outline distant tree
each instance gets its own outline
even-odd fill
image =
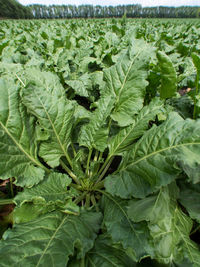
[[[33,18],[33,14],[30,8],[22,5],[17,1],[15,0],[0,0],[0,17],[5,18],[24,19]]]

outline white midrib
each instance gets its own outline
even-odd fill
[[[128,167],[129,166],[138,164],[139,162],[144,160],[152,156],[163,152],[168,150],[184,146],[196,145],[200,145],[200,142],[195,142],[197,143],[191,142],[193,143],[185,143],[172,146],[158,150],[151,153],[141,158],[134,162],[127,165],[119,171],[122,171]]]
[[[49,120],[54,132],[56,137],[63,152],[66,158],[68,159],[68,156],[63,146],[59,136],[49,115],[49,114],[46,109],[44,105],[43,104],[43,103],[40,98],[36,93],[37,92],[34,92],[39,101],[43,108],[47,117],[48,117],[48,121]]]
[[[66,217],[64,217],[59,226],[55,231],[54,233],[50,239],[46,247],[41,255],[37,264],[36,267],[38,267],[42,259],[46,253],[46,252],[50,246],[50,245],[52,241],[55,237],[57,233],[60,229],[64,223],[65,221],[69,216],[68,214]]]
[[[117,97],[116,104],[116,108],[119,101],[121,94],[122,91],[124,87],[127,80],[127,78],[133,65],[135,60],[139,55],[141,52],[140,50],[134,57],[130,63],[130,65],[124,78],[121,88],[120,88],[118,96],[117,95],[115,92],[114,87],[113,90],[114,92]]]
[[[17,142],[17,141],[12,135],[9,131],[3,124],[1,121],[0,124],[3,129],[6,133],[12,140],[21,151],[34,163],[38,166],[46,170],[47,170],[43,165],[32,157],[25,151],[19,142]]]

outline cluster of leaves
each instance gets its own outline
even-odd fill
[[[73,21],[68,24],[64,22],[51,22],[47,25],[41,22],[24,22],[18,29],[6,22],[0,34],[2,41],[0,48],[1,57],[0,72],[0,176],[3,181],[14,176],[18,191],[13,200],[16,206],[13,213],[13,227],[4,232],[0,245],[0,266],[100,266],[139,266],[142,259],[149,258],[156,261],[158,265],[177,266],[200,266],[200,244],[190,237],[199,230],[200,225],[199,209],[200,189],[200,127],[198,99],[199,87],[200,60],[198,48],[191,53],[195,89],[189,97],[191,110],[185,117],[175,102],[179,99],[177,91],[179,84],[177,67],[169,55],[156,46],[157,41],[144,41],[145,37],[137,39],[138,28],[126,26],[119,21],[94,22],[87,25],[82,21],[78,22],[80,29]],[[6,39],[16,30],[15,37],[11,40]],[[24,45],[16,46],[24,40]],[[97,32],[92,33],[95,25]],[[149,265],[155,266],[152,260]]]

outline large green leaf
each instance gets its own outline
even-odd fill
[[[128,53],[124,56],[113,66],[109,68],[104,71],[104,80],[106,81],[106,85],[105,92],[115,97],[115,107],[111,115],[113,120],[117,121],[119,125],[123,127],[133,123],[133,117],[143,106],[143,102],[145,93],[145,89],[149,82],[146,81],[148,73],[147,68],[147,63],[149,59],[149,55],[148,50],[145,45],[143,48],[135,51],[133,50]]]
[[[173,262],[183,262],[186,257],[191,262],[199,266],[200,262],[200,252],[197,246],[194,242],[190,240],[189,235],[192,228],[192,222],[190,218],[185,215],[182,211],[178,209],[174,196],[170,193],[173,189],[172,187],[170,188],[164,187],[166,188],[161,189],[158,195],[148,197],[142,200],[134,200],[129,202],[128,215],[134,222],[147,221],[150,234],[152,238],[153,248],[152,257],[156,259],[160,262],[167,264],[171,264]]]
[[[94,148],[98,150],[103,152],[107,146],[107,142],[109,131],[109,129],[107,125],[107,119],[113,107],[113,103],[114,103],[113,97],[106,95],[99,100],[97,104],[98,105],[96,109],[92,114],[91,112],[91,117],[89,123],[85,125],[81,128],[81,131],[78,140],[80,145],[88,147],[89,149]]]
[[[188,186],[189,187],[182,190],[181,189],[180,196],[180,202],[187,210],[191,218],[196,219],[200,224],[200,192],[197,191],[193,189]]]
[[[50,135],[50,139],[47,141],[42,143],[40,147],[40,155],[51,167],[55,167],[59,165],[59,161],[62,156],[64,156],[68,159],[68,155],[67,150],[70,143],[70,137],[72,125],[73,118],[74,108],[72,103],[66,99],[65,92],[59,81],[58,77],[52,73],[46,72],[41,72],[35,69],[31,69],[31,75],[27,74],[27,78],[28,82],[26,86],[22,92],[22,96],[23,102],[31,113],[38,118],[41,127],[45,129]]]
[[[177,90],[177,78],[176,71],[169,57],[164,53],[160,51],[156,53],[158,54],[157,55],[158,61],[161,73],[161,82],[160,93],[160,97],[164,99],[169,98],[174,96]]]
[[[200,168],[200,121],[184,120],[176,113],[171,113],[166,121],[159,126],[155,126],[145,133],[141,139],[137,142],[131,151],[127,154],[118,171],[106,178],[105,184],[107,191],[114,195],[124,198],[129,198],[132,196],[142,198],[153,192],[157,191],[162,186],[171,183],[183,169],[194,183],[200,181],[200,175],[196,170]]]
[[[73,211],[77,213],[79,212],[79,207],[72,203],[72,198],[77,195],[75,189],[70,189],[69,186],[72,180],[65,174],[55,173],[51,173],[47,178],[37,185],[29,189],[25,189],[23,192],[19,192],[15,198],[15,202],[17,206],[14,211],[14,219],[15,223],[26,222],[32,220],[36,218],[40,215],[57,209],[61,209],[73,213]]]
[[[88,265],[86,266],[106,267],[127,267],[131,266],[132,267],[136,266],[136,263],[128,257],[123,249],[119,245],[113,244],[112,240],[104,235],[103,236],[99,236],[95,242],[95,244],[94,248],[87,253],[87,255],[86,260]]]
[[[148,106],[146,106],[142,109],[134,120],[132,124],[120,130],[118,134],[114,135],[109,141],[109,156],[118,155],[125,151],[131,149],[131,144],[138,138],[148,129],[148,125],[150,120],[154,120],[156,115],[162,111],[163,106],[163,102],[158,99],[154,99]]]
[[[37,183],[43,179],[44,175],[44,170],[48,171],[40,162],[37,157],[37,143],[34,126],[35,122],[33,117],[29,117],[24,107],[21,103],[19,95],[19,87],[8,77],[0,80],[0,151],[0,174],[2,178],[8,178],[13,176],[17,179],[16,183],[21,186],[31,186]]]
[[[108,232],[111,236],[114,242],[120,242],[124,249],[131,249],[133,252],[136,261],[147,255],[146,248],[147,250],[147,241],[148,235],[147,228],[145,223],[136,224],[132,222],[129,218],[127,214],[126,207],[129,203],[125,200],[119,199],[120,198],[113,197],[109,194],[105,193],[102,200],[102,207],[104,215],[104,223],[106,227]]]
[[[15,198],[15,201],[18,205],[23,203],[25,201],[31,201],[35,198],[39,197],[44,199],[46,202],[53,201],[58,201],[56,200],[64,201],[65,199],[70,197],[70,194],[67,187],[71,184],[71,179],[67,176],[69,175],[58,173],[51,173],[49,176],[36,186],[33,187],[29,189],[25,189],[23,192],[19,192]]]
[[[79,216],[70,215],[66,215],[60,212],[51,212],[53,213],[46,214],[31,222],[15,225],[13,229],[6,231],[0,244],[0,263],[1,267],[12,266],[20,267],[25,266],[53,266],[66,267],[70,255],[74,254],[75,249],[77,249],[77,257],[80,258],[84,257],[85,253],[91,249],[92,247],[101,223],[101,214],[89,212],[83,213]]]
[[[200,75],[200,56],[198,54],[194,53],[192,53],[192,58],[194,66],[195,65],[198,75]]]

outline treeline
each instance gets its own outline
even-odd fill
[[[122,17],[124,13],[129,18],[187,18],[195,18],[200,17],[200,7],[190,7],[186,6],[178,7],[165,7],[161,6],[155,7],[147,7],[143,8],[141,5],[135,4],[137,5],[129,5],[107,6],[102,6],[82,5],[78,6],[72,5],[53,5],[49,6],[41,5],[31,5],[30,7],[32,11],[34,18],[39,19],[50,19],[73,18],[97,18]]]
[[[24,19],[33,18],[33,15],[29,7],[25,7],[15,0],[0,0],[0,18],[7,18],[20,19]]]

